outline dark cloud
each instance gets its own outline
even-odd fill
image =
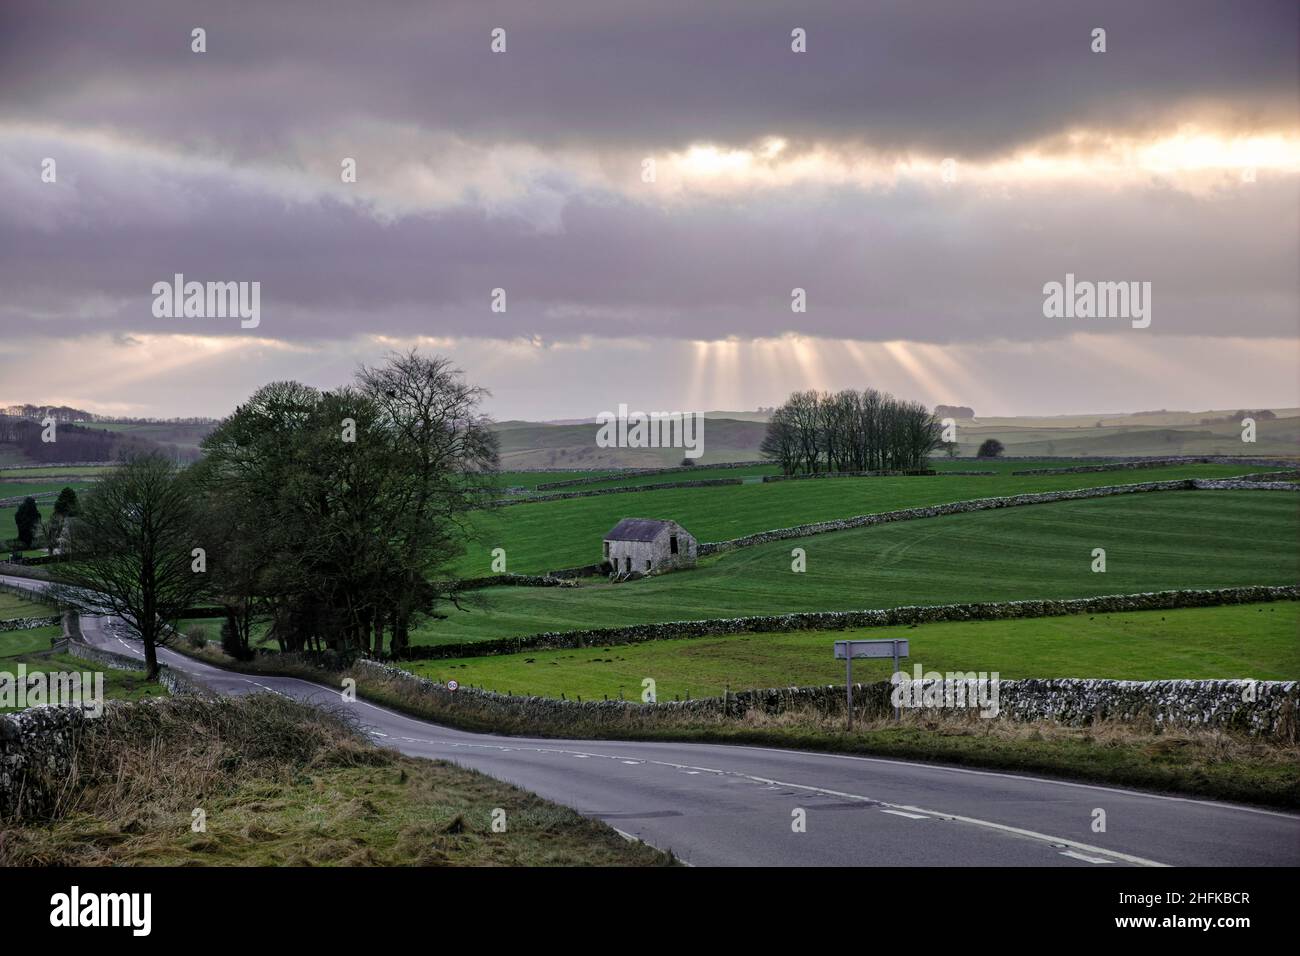
[[[1263,173],[1253,186],[1194,196],[1160,183],[1013,183],[1002,189],[803,185],[655,203],[562,172],[572,149],[597,158],[641,147],[658,152],[702,140],[744,142],[772,133],[810,142],[976,157],[1077,128],[1146,131],[1206,109],[1226,128],[1295,128],[1297,5],[1263,0],[1240,6],[1214,2],[849,2],[780,6],[752,2],[342,3],[95,3],[9,2],[0,7],[0,325],[33,334],[189,332],[241,334],[237,321],[154,319],[149,289],[177,272],[196,280],[262,282],[262,335],[295,341],[342,340],[358,334],[564,338],[588,335],[705,338],[801,335],[928,342],[1029,341],[1106,328],[1043,319],[1041,286],[1072,272],[1083,279],[1151,281],[1155,308],[1150,334],[1294,335],[1296,175]],[[420,139],[386,144],[384,130],[408,130],[480,144],[523,144],[547,160],[501,203],[470,188],[461,197],[392,210],[367,206],[302,174],[304,143],[356,144],[364,169],[398,148],[420,161]],[[34,170],[50,149],[59,153],[60,183],[39,184]],[[789,30],[807,28],[810,53],[789,52]],[[509,52],[488,53],[488,32],[507,28]],[[1089,53],[1091,28],[1107,29],[1109,53]],[[207,28],[209,53],[189,52],[189,31]],[[489,292],[507,289],[509,313],[488,312]],[[809,312],[790,312],[790,289],[807,289]]]
[[[329,198],[295,198],[211,171],[163,171],[85,148],[63,154],[60,176],[76,185],[39,185],[31,174],[0,211],[1,323],[38,334],[185,332],[241,334],[237,322],[223,319],[158,319],[151,316],[151,287],[179,272],[192,281],[261,281],[262,319],[258,334],[291,340],[338,339],[366,332],[400,335],[569,338],[583,335],[709,338],[777,335],[788,331],[838,338],[935,342],[1050,339],[1076,331],[1121,331],[1126,323],[1050,321],[1042,317],[1042,286],[1071,272],[1083,280],[1152,282],[1155,312],[1150,333],[1272,336],[1294,334],[1296,237],[1276,227],[1278,210],[1295,208],[1294,177],[1268,178],[1204,199],[1166,190],[1024,186],[1008,194],[972,188],[868,190],[801,186],[742,202],[722,198],[660,207],[613,194],[582,192],[565,197],[555,227],[466,205],[382,219],[366,206]],[[790,311],[793,287],[807,289],[808,313]],[[507,313],[489,312],[491,289],[507,292]]]
[[[657,0],[627,4],[601,0],[342,3],[311,0],[221,4],[150,0],[64,2],[12,0],[0,6],[0,118],[109,126],[193,149],[216,149],[243,157],[272,155],[293,135],[346,126],[356,116],[455,132],[470,138],[649,149],[706,139],[742,143],[775,131],[798,140],[858,141],[883,150],[928,150],[974,158],[1082,124],[1124,127],[1167,121],[1185,104],[1219,105],[1244,123],[1295,118],[1297,7],[1293,0],[1161,0],[1157,2],[1046,0],[827,2],[781,6],[744,0]],[[506,55],[488,53],[488,32],[499,25],[509,31]],[[797,25],[809,31],[809,53],[791,54],[788,34]],[[189,52],[189,30],[206,27],[210,51],[200,56]],[[1108,30],[1108,53],[1089,52],[1089,30]]]

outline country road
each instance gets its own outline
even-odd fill
[[[353,708],[375,742],[413,756],[443,759],[481,771],[568,806],[697,865],[996,866],[1271,866],[1300,864],[1300,816],[1249,807],[1010,774],[954,768],[896,760],[798,752],[770,748],[706,744],[535,739],[465,732],[433,724],[363,701],[344,704],[338,690],[292,678],[246,675],[212,666],[163,648],[158,659],[223,694],[268,691],[327,706]],[[85,640],[105,649],[141,658],[141,647],[105,618],[82,617]],[[1105,810],[1106,832],[1092,832],[1095,809]],[[1,581],[31,588],[39,582],[0,576]],[[806,825],[803,833],[791,826],[802,809]]]

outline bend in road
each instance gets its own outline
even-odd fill
[[[294,678],[239,674],[160,647],[158,659],[222,694],[271,692],[331,708],[356,708],[365,731],[379,744],[413,756],[446,760],[481,771],[570,807],[698,865],[946,865],[1039,866],[1294,865],[1300,862],[1300,815],[1238,805],[1027,776],[886,759],[721,744],[529,738],[467,732],[434,724],[363,700],[345,703],[339,690]],[[107,618],[83,617],[83,635],[91,645],[141,658],[140,645]],[[1097,809],[1105,811],[1105,832],[1093,832]],[[39,587],[39,582],[0,577],[0,581]]]

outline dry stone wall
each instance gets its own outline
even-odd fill
[[[490,503],[492,507],[496,507],[608,495],[697,487],[739,485],[744,483],[743,479],[735,478],[714,478],[682,481],[645,485],[628,486],[551,494],[523,496],[516,498],[496,500]]]
[[[1026,679],[999,681],[997,719],[1020,721],[1048,721],[1079,727],[1100,721],[1149,722],[1158,727],[1210,727],[1295,741],[1297,705],[1300,701],[1300,682],[1232,680],[1171,680],[1142,682],[1096,679]],[[751,710],[771,714],[812,709],[828,715],[843,714],[847,703],[844,685],[745,690],[720,697],[653,703],[620,700],[572,701],[544,697],[512,695],[463,687],[453,692],[445,685],[375,661],[358,661],[359,672],[399,686],[407,693],[424,697],[440,711],[457,711],[476,721],[508,720],[511,724],[534,723],[541,729],[551,721],[613,727],[670,725],[686,714],[742,721]],[[893,686],[888,680],[854,685],[854,714],[871,719],[891,715]],[[940,681],[931,684],[942,699],[947,684]],[[947,708],[922,708],[937,712]]]
[[[942,621],[993,620],[1213,606],[1300,599],[1300,585],[1174,590],[1073,599],[989,602],[839,611],[811,612],[677,621],[536,634],[520,637],[408,648],[401,659],[441,659],[509,654],[527,650],[563,649],[734,634],[899,626]]]
[[[1083,473],[1118,470],[1130,470],[1192,464],[1233,464],[1261,466],[1294,467],[1295,462],[1283,459],[1253,458],[1234,458],[1222,456],[1173,456],[1169,457],[1110,461],[1105,464],[1094,464],[1047,468],[1016,470],[1011,473],[1018,476]]]

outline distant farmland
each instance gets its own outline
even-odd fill
[[[412,638],[415,643],[443,643],[531,633],[671,620],[975,601],[1075,597],[1172,589],[1296,583],[1300,576],[1296,545],[1300,524],[1296,496],[1281,492],[1180,491],[1046,504],[925,519],[831,533],[748,548],[704,560],[699,568],[616,585],[594,578],[578,588],[496,587],[468,595],[479,606],[467,613],[447,609],[448,619],[427,621]],[[1091,551],[1100,546],[1108,551],[1107,573],[1090,571]],[[791,548],[807,549],[807,573],[791,572]]]
[[[878,478],[844,478],[662,490],[516,505],[478,515],[474,523],[479,539],[469,543],[467,552],[455,565],[456,572],[469,578],[490,573],[492,548],[505,547],[509,571],[528,573],[589,564],[599,560],[602,536],[623,517],[671,518],[681,523],[701,541],[717,541],[781,527],[920,506],[1030,492],[1064,490],[1176,478],[1228,476],[1267,469],[1231,464],[1173,466],[1130,471],[1034,476],[949,476]],[[679,477],[675,475],[643,480],[634,484]]]

